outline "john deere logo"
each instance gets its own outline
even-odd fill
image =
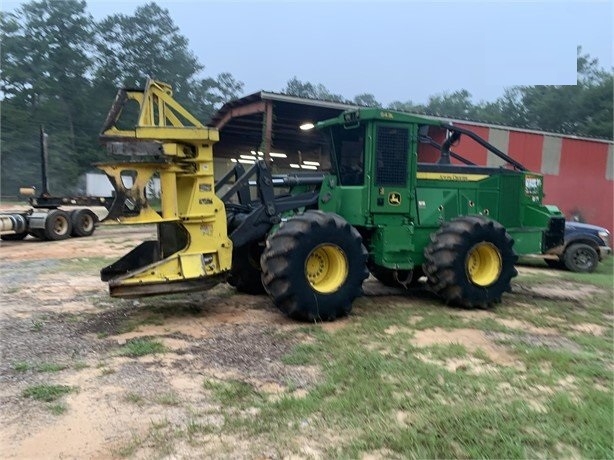
[[[394,192],[390,192],[388,198],[388,202],[390,205],[397,206],[401,204],[401,197],[400,193]]]

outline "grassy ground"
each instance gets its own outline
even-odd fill
[[[198,387],[176,392],[156,381],[153,392],[132,385],[119,403],[138,413],[147,413],[149,428],[132,432],[118,444],[108,445],[110,456],[148,458],[169,457],[266,458],[457,458],[461,457],[512,458],[614,458],[614,305],[614,262],[610,256],[592,275],[534,268],[544,264],[535,261],[514,280],[514,289],[494,311],[452,309],[425,293],[407,296],[361,297],[349,319],[329,324],[301,325],[283,322],[277,328],[263,323],[230,324],[227,333],[250,327],[259,332],[252,346],[277,345],[286,351],[280,362],[265,351],[229,360],[223,372],[200,372],[185,374],[198,379]],[[183,296],[143,299],[131,310],[132,301],[104,298],[92,299],[104,328],[86,328],[102,342],[106,340],[113,346],[96,351],[100,363],[95,369],[101,382],[119,382],[128,369],[138,370],[138,379],[158,370],[158,360],[176,354],[177,373],[210,365],[206,350],[227,336],[201,337],[179,351],[163,345],[177,323],[208,317]],[[70,370],[89,366],[79,361],[26,358],[11,361],[11,375],[30,378],[20,394],[25,402],[39,404],[62,421],[75,415],[75,396],[83,394],[87,379],[59,384]],[[92,257],[59,262],[36,268],[43,272],[96,272],[111,259]],[[251,374],[248,359],[269,361],[271,371],[286,366],[311,376],[307,379],[290,380],[293,373],[281,373],[273,380]],[[115,340],[113,336],[151,325],[168,327],[156,335]],[[26,331],[44,337],[55,323],[40,316],[25,324]],[[232,345],[249,335],[231,335],[221,344]],[[231,289],[216,296],[216,303],[230,302]],[[73,321],[91,321],[90,313],[76,315]],[[38,263],[22,263],[22,270],[34,270]],[[248,296],[236,296],[234,302],[248,302]],[[73,325],[72,316],[64,315],[64,324]],[[114,308],[119,316],[116,323],[110,322]],[[175,339],[190,341],[189,336],[174,334]],[[258,314],[269,314],[261,305]]]
[[[367,299],[358,303],[354,317],[348,326],[330,332],[319,326],[307,326],[300,332],[308,338],[285,357],[286,364],[318,366],[322,374],[321,382],[307,393],[295,392],[272,398],[243,381],[205,381],[203,385],[222,405],[225,421],[218,433],[263,439],[283,452],[306,449],[300,445],[310,439],[325,457],[357,458],[369,452],[387,457],[434,458],[480,457],[499,458],[539,457],[570,457],[613,458],[613,313],[612,296],[613,265],[610,257],[593,275],[559,272],[546,283],[543,274],[519,276],[519,285],[574,283],[599,286],[585,301],[534,299],[512,294],[497,311],[497,321],[476,315],[461,315],[434,302],[415,308],[399,308],[395,305],[375,306]],[[492,350],[464,346],[461,340],[418,347],[415,340],[420,331],[434,330],[439,331],[481,331],[506,359],[493,359]]]

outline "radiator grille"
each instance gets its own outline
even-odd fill
[[[407,182],[408,141],[408,130],[406,129],[378,126],[377,131],[376,154],[377,167],[376,168],[376,185],[381,186],[396,186],[405,187]]]

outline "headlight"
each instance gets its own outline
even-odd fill
[[[610,234],[609,231],[605,230],[602,230],[598,232],[598,236],[602,239],[606,246],[609,246],[609,238]]]

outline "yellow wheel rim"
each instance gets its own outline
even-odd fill
[[[494,283],[499,277],[502,267],[502,262],[500,253],[496,246],[488,242],[482,242],[473,246],[469,252],[466,261],[466,270],[469,278],[472,283],[479,286],[488,286]]]
[[[344,251],[338,246],[331,244],[322,244],[313,249],[307,257],[305,264],[305,274],[309,282],[313,289],[321,293],[329,293],[337,291],[344,283],[348,275],[348,263]]]

